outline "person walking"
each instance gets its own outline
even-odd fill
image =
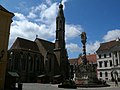
[[[118,86],[118,80],[116,78],[115,82],[115,86]]]

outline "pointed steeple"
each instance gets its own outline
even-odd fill
[[[63,11],[63,6],[60,2],[58,14],[56,18],[56,48],[59,48],[64,49],[65,47],[65,19]]]
[[[64,17],[63,9],[63,5],[60,3],[59,7],[58,16],[56,17]]]
[[[60,71],[61,72],[59,72],[62,77],[63,75],[63,79],[68,79],[69,78],[68,74],[69,76],[69,71],[68,56],[67,51],[65,47],[65,19],[63,10],[63,6],[61,2],[59,5],[59,7],[58,14],[56,18],[56,34],[55,47],[54,51],[56,58],[56,59],[58,62],[59,67]]]

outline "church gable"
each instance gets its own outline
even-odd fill
[[[39,51],[38,47],[36,43],[32,41],[21,38],[18,37],[10,49],[10,50],[13,49],[22,49],[34,51],[40,52]]]
[[[55,44],[51,42],[41,39],[37,38],[35,41],[37,44],[39,48],[39,50],[40,52],[45,54],[46,53],[48,52],[53,53],[53,50],[55,46]]]

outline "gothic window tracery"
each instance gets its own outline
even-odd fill
[[[21,69],[24,70],[26,69],[26,55],[23,53],[21,53]]]
[[[28,57],[28,61],[29,71],[32,71],[33,67],[33,62],[32,57],[29,53]]]

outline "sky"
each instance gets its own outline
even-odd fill
[[[87,40],[86,47],[87,53],[91,53],[92,54],[96,52],[100,45],[100,43],[108,42],[109,41],[114,40],[120,37],[120,0],[62,0],[62,4],[64,5],[64,13],[66,22],[65,25],[65,34],[66,46],[68,53],[68,57],[71,58],[77,58],[82,51],[82,46],[80,36],[81,32],[86,32],[87,36]],[[0,0],[0,4],[8,10],[14,13],[15,15],[12,22],[10,30],[9,46],[9,49],[17,37],[19,37],[27,39],[34,41],[36,37],[37,34],[39,38],[44,39],[53,42],[55,41],[56,20],[56,17],[58,12],[58,8],[60,0]]]

